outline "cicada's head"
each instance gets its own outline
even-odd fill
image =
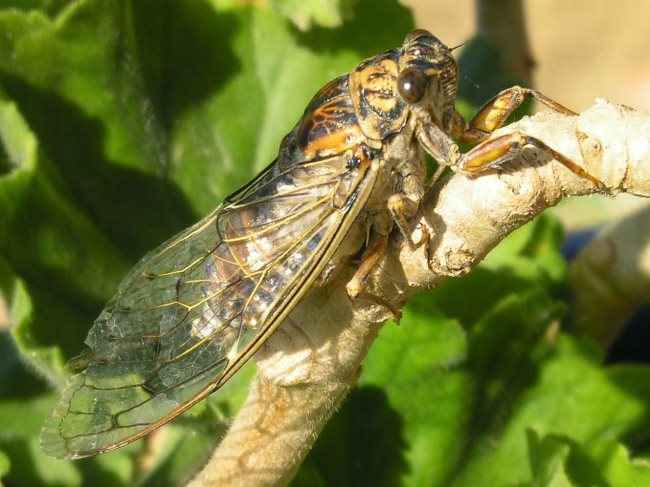
[[[452,121],[455,108],[455,100],[458,84],[458,68],[450,49],[428,31],[420,29],[411,32],[407,35],[402,48],[396,85],[400,98],[408,105],[415,109],[423,109],[428,111],[438,125],[444,130],[448,132]]]
[[[425,115],[448,133],[453,119],[455,99],[458,81],[458,69],[450,49],[426,30],[414,30],[407,35],[402,47],[388,51],[362,62],[350,75],[350,92],[359,124],[367,138],[382,140],[401,130],[411,112]]]

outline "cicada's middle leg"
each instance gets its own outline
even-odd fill
[[[347,294],[353,299],[364,299],[385,307],[392,313],[395,320],[399,322],[401,318],[401,311],[388,301],[382,297],[371,293],[366,290],[366,282],[369,275],[375,268],[380,258],[384,253],[387,246],[388,239],[388,235],[383,235],[373,234],[370,244],[366,248],[361,256],[360,265],[353,276],[346,285]]]
[[[369,276],[376,267],[387,247],[389,235],[392,229],[396,227],[404,240],[413,251],[429,241],[429,230],[424,228],[418,241],[414,241],[411,234],[411,218],[416,215],[419,210],[421,200],[425,192],[423,184],[424,172],[418,161],[415,165],[407,163],[398,169],[400,190],[395,192],[386,199],[387,221],[380,218],[369,226],[366,245],[361,257],[359,267],[346,286],[347,293],[353,299],[359,298],[369,300],[389,309],[398,323],[401,317],[401,311],[386,299],[366,291],[366,282]]]

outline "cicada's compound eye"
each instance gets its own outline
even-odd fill
[[[411,104],[415,103],[422,99],[426,93],[428,87],[429,81],[428,77],[420,70],[414,67],[410,67],[403,70],[398,76],[397,83],[398,92],[404,101]]]

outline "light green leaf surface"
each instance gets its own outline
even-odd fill
[[[4,452],[0,451],[0,479],[6,475],[9,472],[10,468],[10,462],[8,457]]]
[[[343,22],[351,16],[353,7],[357,0],[268,0],[268,3],[271,8],[290,19],[300,30],[305,30],[312,26],[312,24],[324,27],[335,27],[340,26]]]
[[[573,486],[567,475],[565,468],[565,462],[567,461],[571,449],[569,445],[556,438],[551,437],[547,437],[540,441],[531,435],[531,441],[529,445],[531,452],[531,461],[534,479],[530,486],[535,487],[569,487]]]

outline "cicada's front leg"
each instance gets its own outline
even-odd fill
[[[482,143],[460,157],[455,165],[458,171],[467,174],[477,174],[495,166],[499,166],[508,161],[519,158],[525,149],[534,148],[539,150],[556,160],[573,172],[587,179],[599,188],[603,188],[604,184],[600,180],[583,169],[566,156],[550,147],[538,138],[537,138],[518,131],[502,135]]]
[[[508,118],[523,102],[527,98],[533,98],[557,112],[571,116],[578,115],[564,106],[539,92],[532,89],[514,86],[499,93],[482,107],[468,124],[459,116],[461,123],[457,124],[458,130],[457,136],[459,140],[468,143],[484,142],[462,156],[457,163],[457,168],[464,173],[479,173],[490,167],[497,166],[508,160],[517,158],[526,147],[536,148],[556,160],[575,173],[591,181],[599,187],[603,186],[602,182],[584,170],[568,158],[550,147],[538,138],[519,132],[504,135],[485,142],[492,132],[502,126]]]
[[[576,113],[550,98],[535,90],[518,86],[514,86],[502,91],[483,105],[468,124],[457,114],[456,134],[451,134],[466,143],[478,143],[487,139],[491,133],[502,126],[508,118],[523,102],[527,98],[533,98],[555,111],[570,116],[576,116]]]
[[[418,241],[414,241],[411,235],[412,231],[410,220],[417,214],[420,207],[420,203],[426,191],[424,184],[425,173],[418,171],[424,167],[420,164],[416,165],[409,164],[405,164],[403,168],[398,169],[400,185],[400,190],[389,196],[386,202],[386,207],[391,217],[392,224],[398,229],[404,240],[409,246],[411,250],[415,250],[426,243],[428,236],[427,232],[423,232],[421,237]]]
[[[421,128],[418,135],[420,142],[425,148],[440,164],[453,167],[456,171],[466,174],[478,174],[492,167],[499,166],[508,161],[519,158],[525,149],[532,148],[539,150],[562,164],[573,172],[587,179],[600,188],[605,187],[600,180],[587,172],[566,156],[555,150],[536,137],[517,131],[487,140],[493,131],[501,127],[514,110],[519,107],[526,97],[532,97],[556,111],[568,115],[576,115],[575,113],[537,91],[516,86],[501,92],[480,109],[476,116],[468,123],[455,111],[451,133],[448,134],[434,124]],[[467,143],[480,143],[475,148],[461,155],[451,136]]]

